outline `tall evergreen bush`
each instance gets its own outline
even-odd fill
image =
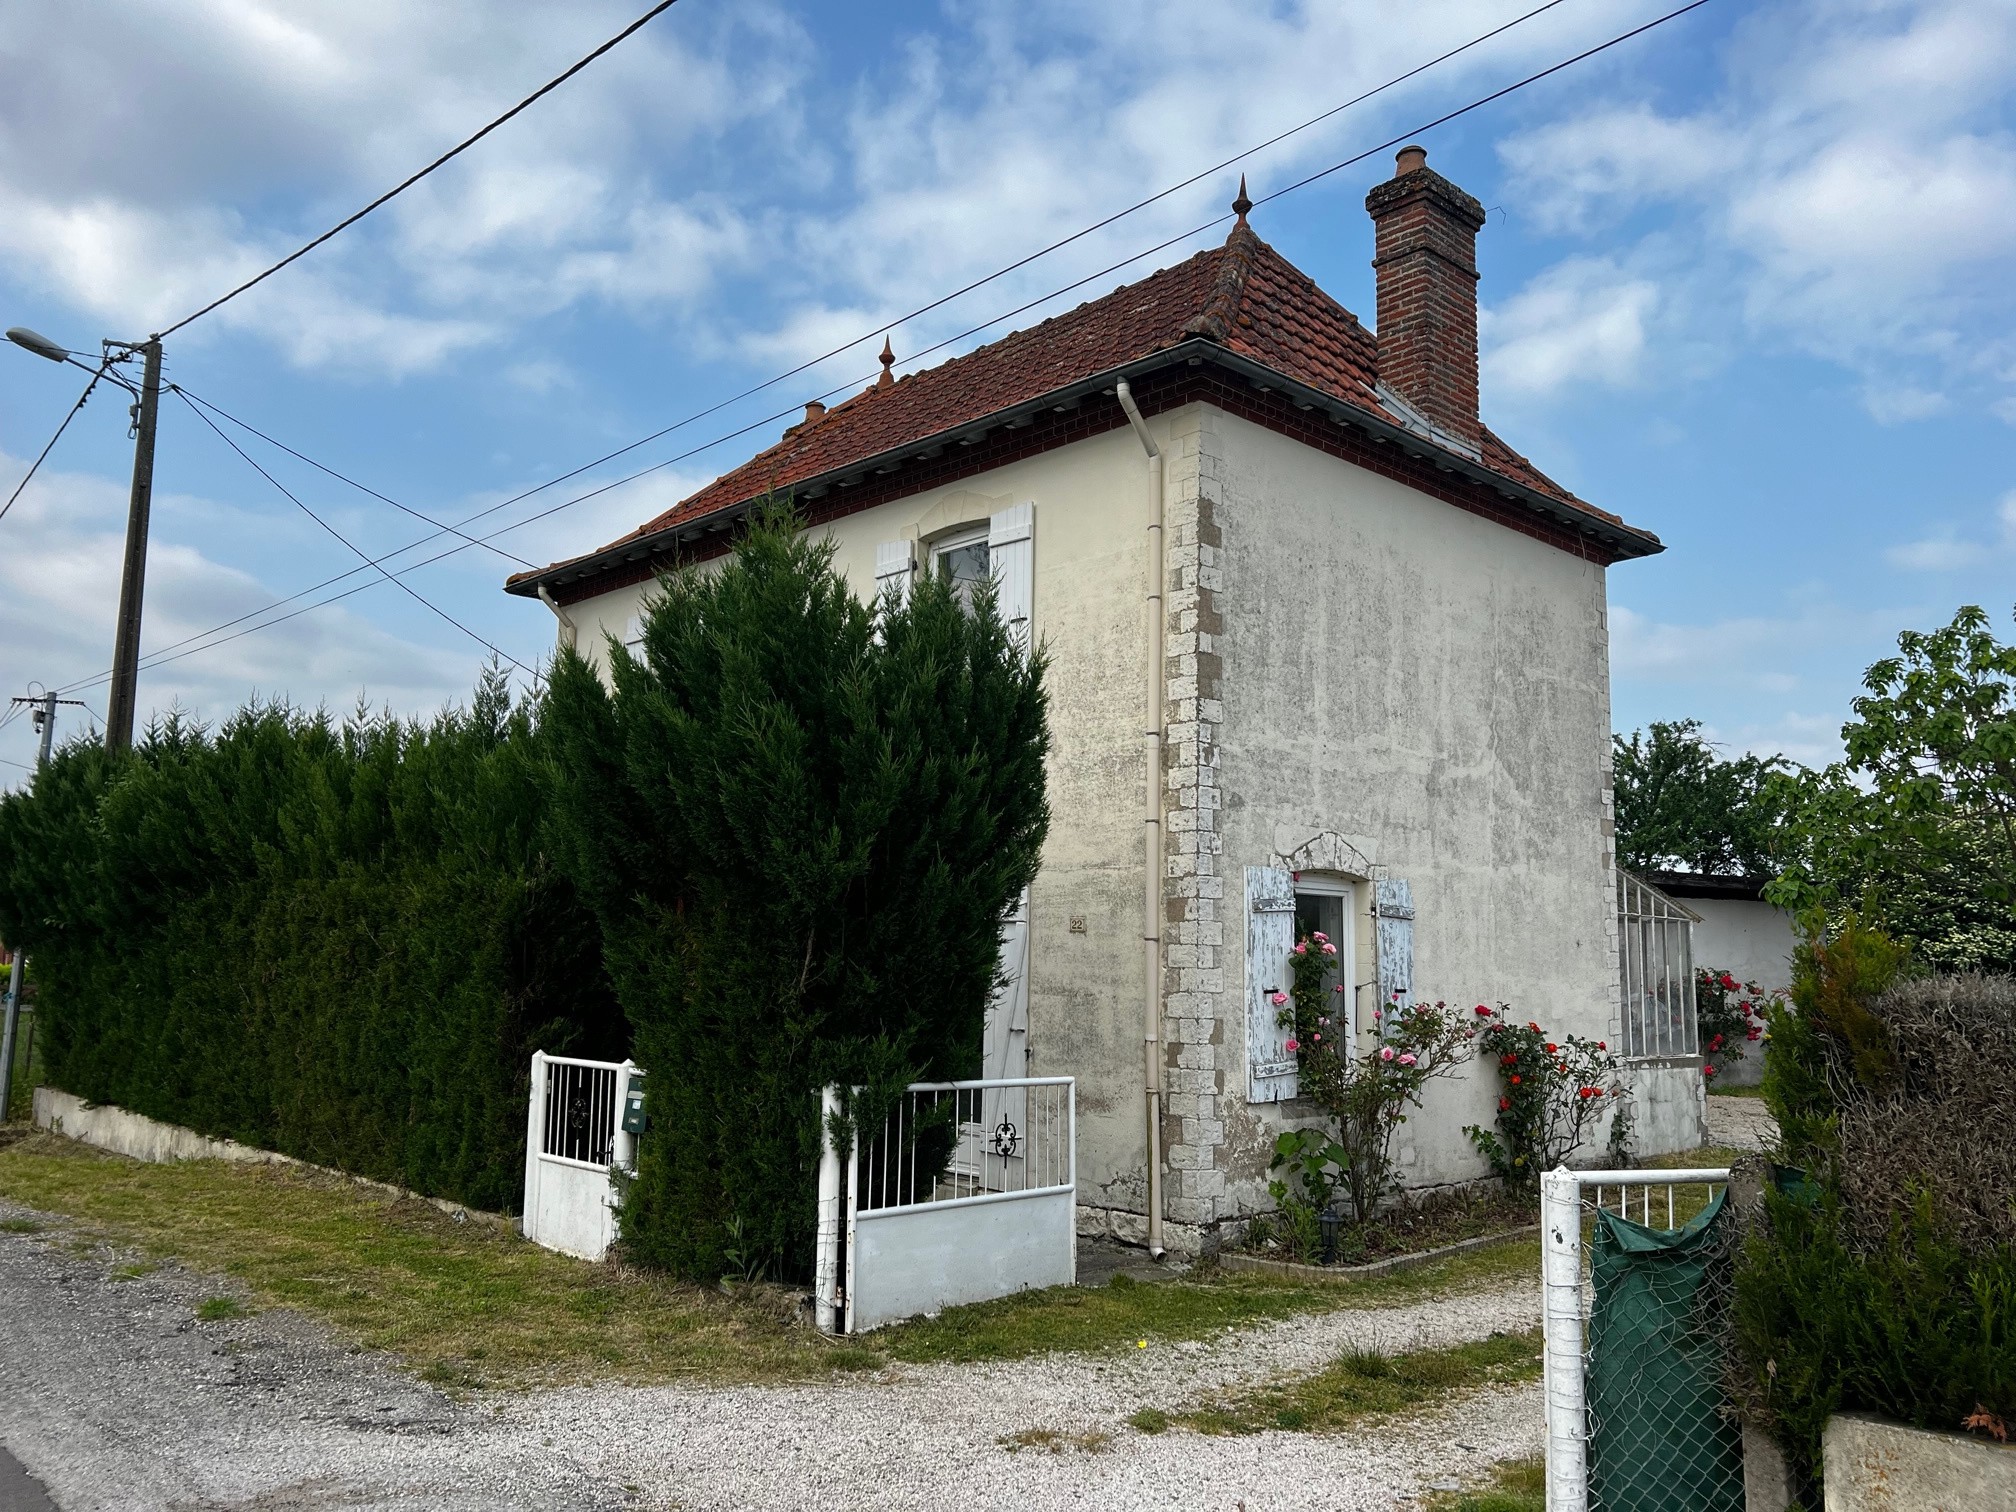
[[[486,1208],[515,1208],[521,1188],[528,1063],[533,1048],[620,1056],[628,1035],[603,973],[596,923],[544,852],[545,770],[531,708],[515,708],[494,670],[469,707],[417,725],[360,714],[342,724],[275,704],[249,707],[213,734],[172,716],[116,761],[95,743],[72,743],[38,774],[31,789],[0,799],[0,934],[32,952],[40,988],[41,1041],[51,1082],[87,1098]]]
[[[831,547],[803,536],[786,510],[768,510],[722,564],[669,577],[647,609],[638,655],[611,641],[608,686],[579,655],[562,654],[547,704],[566,866],[600,920],[615,988],[635,1032],[635,1057],[649,1070],[651,1122],[622,1211],[623,1238],[634,1258],[709,1279],[731,1268],[803,1275],[810,1267],[819,1136],[817,1089],[828,1083],[868,1089],[855,1112],[872,1124],[906,1081],[976,1075],[1004,916],[1033,875],[1047,822],[1043,770],[1047,744],[1042,657],[1017,646],[987,591],[965,612],[946,584],[926,577],[903,602],[861,603],[832,565]]]

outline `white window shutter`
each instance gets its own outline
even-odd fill
[[[1289,964],[1295,934],[1295,900],[1292,874],[1279,868],[1249,866],[1245,870],[1247,926],[1246,978],[1249,1103],[1275,1102],[1295,1097],[1299,1089],[1296,1054],[1285,1047],[1292,1030],[1278,1021],[1285,1008],[1272,1002],[1273,993],[1291,991],[1292,979]]]
[[[1033,606],[1033,503],[1021,502],[992,515],[989,522],[989,568],[999,584],[999,607],[1002,618],[1021,645],[1029,645]]]
[[[893,586],[898,604],[907,602],[914,567],[912,542],[905,540],[878,543],[875,558],[876,599],[879,604],[886,591]]]
[[[1415,909],[1409,882],[1398,879],[1383,879],[1374,883],[1375,937],[1378,976],[1382,1009],[1395,1005],[1406,1006],[1411,1000],[1414,966],[1414,929]]]

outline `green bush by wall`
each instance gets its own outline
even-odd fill
[[[559,781],[556,811],[568,868],[600,917],[615,986],[636,1033],[635,1058],[649,1070],[651,1122],[623,1205],[622,1238],[632,1257],[709,1280],[731,1271],[800,1277],[811,1270],[821,1085],[866,1088],[858,1116],[872,1129],[904,1082],[977,1076],[1004,915],[1033,876],[1046,826],[1043,658],[1019,650],[986,590],[967,613],[942,581],[923,578],[902,605],[857,601],[822,546],[778,512],[757,523],[718,570],[672,578],[646,616],[639,655],[612,644],[613,690],[571,654],[557,663],[545,715]]]
[[[1957,1432],[1975,1411],[2016,1419],[2016,1141],[2009,1136],[2009,1109],[2016,1104],[2016,979],[1988,976],[1900,979],[1905,957],[1888,938],[1851,917],[1830,933],[1813,935],[1795,960],[1794,1009],[1774,1008],[1763,1092],[1780,1124],[1784,1160],[1764,1194],[1762,1218],[1748,1237],[1736,1284],[1737,1351],[1733,1385],[1749,1416],[1775,1434],[1819,1511],[1821,1434],[1832,1412],[1865,1410],[1921,1427]]]
[[[621,1057],[629,1034],[606,981],[596,923],[542,849],[547,784],[538,728],[492,675],[469,707],[418,725],[360,715],[342,724],[275,705],[249,707],[213,734],[171,718],[115,763],[96,745],[77,743],[58,753],[29,790],[0,799],[0,932],[34,956],[48,1079],[83,1097],[485,1208],[515,1209],[520,1198],[528,1065],[532,1050]]]

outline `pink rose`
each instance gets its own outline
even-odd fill
[[[1306,954],[1306,942],[1298,942],[1293,948],[1293,954],[1300,955]]]
[[[1288,1000],[1287,993],[1280,991],[1276,991],[1271,994],[1270,1000],[1273,1005],[1278,1007],[1286,1004]]]
[[[1326,934],[1321,931],[1314,931],[1312,937],[1318,944],[1327,942],[1328,938]]]
[[[1406,1067],[1413,1067],[1416,1063],[1416,1057],[1411,1053],[1404,1053],[1398,1057],[1399,1064]]]
[[[1325,954],[1333,956],[1337,954],[1337,947],[1333,944],[1325,942],[1323,945],[1323,950]]]
[[[1380,1053],[1380,1059],[1385,1062],[1389,1062],[1394,1059],[1395,1053],[1391,1047],[1384,1047]]]
[[[1296,1039],[1291,1037],[1285,1043],[1286,1050],[1292,1053],[1298,1051],[1300,1047]]]

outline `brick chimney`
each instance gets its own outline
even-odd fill
[[[1481,203],[1426,166],[1426,150],[1410,145],[1398,152],[1395,177],[1372,188],[1365,205],[1375,224],[1376,327],[1380,380],[1437,426],[1472,448],[1480,446],[1475,237],[1487,219]]]

